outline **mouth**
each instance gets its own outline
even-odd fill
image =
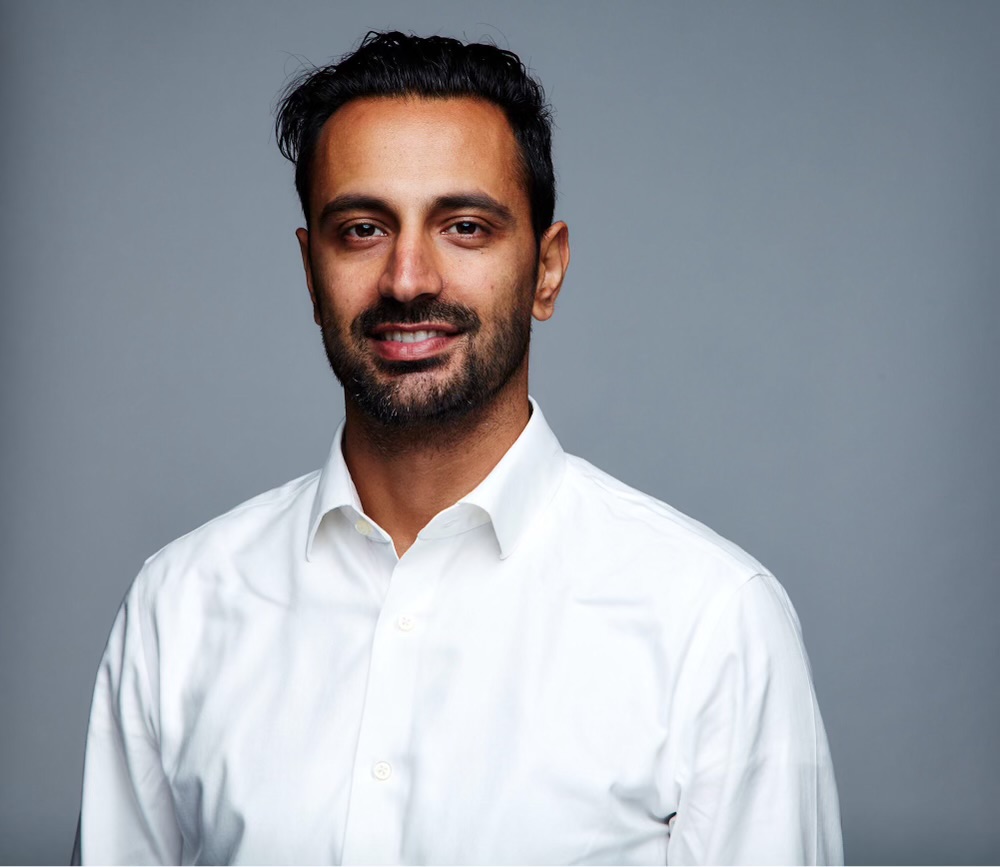
[[[419,361],[435,357],[447,351],[458,339],[462,332],[455,326],[445,323],[433,323],[424,322],[411,324],[389,323],[378,325],[367,334],[376,355],[386,361]]]
[[[412,344],[435,338],[450,336],[448,333],[440,330],[428,330],[408,331],[396,330],[394,331],[388,331],[376,336],[378,340]]]

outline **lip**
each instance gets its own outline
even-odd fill
[[[368,336],[370,344],[376,355],[386,361],[402,362],[424,360],[447,352],[458,339],[461,333],[457,327],[447,323],[423,322],[421,323],[387,323],[381,324],[372,329]],[[421,331],[439,332],[438,336],[410,343],[383,339],[383,335],[394,332],[412,334]]]

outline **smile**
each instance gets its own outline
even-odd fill
[[[449,336],[444,331],[434,330],[421,330],[417,331],[388,331],[378,335],[378,340],[404,343],[418,343],[429,339]]]
[[[396,323],[388,323],[378,326],[369,334],[372,348],[377,356],[388,362],[420,362],[445,356],[459,339],[461,331],[448,323],[434,322],[410,324]]]

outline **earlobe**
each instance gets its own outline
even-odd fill
[[[299,243],[306,280],[307,286],[309,292],[314,314],[314,321],[317,325],[321,325],[321,321],[319,311],[316,300],[313,284],[309,251],[309,234],[307,229],[303,228],[298,228],[295,233]]]
[[[559,221],[550,226],[543,236],[539,246],[539,255],[538,274],[534,302],[532,311],[534,318],[540,321],[546,320],[552,316],[556,300],[562,285],[570,259],[569,234],[568,226],[563,222]]]

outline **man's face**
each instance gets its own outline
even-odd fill
[[[517,143],[501,109],[474,99],[385,98],[357,100],[338,110],[321,130],[313,166],[309,232],[299,231],[316,320],[321,327],[327,355],[349,398],[372,417],[384,423],[402,424],[454,417],[488,403],[516,378],[525,379],[530,323],[540,271],[528,196],[519,174]]]

